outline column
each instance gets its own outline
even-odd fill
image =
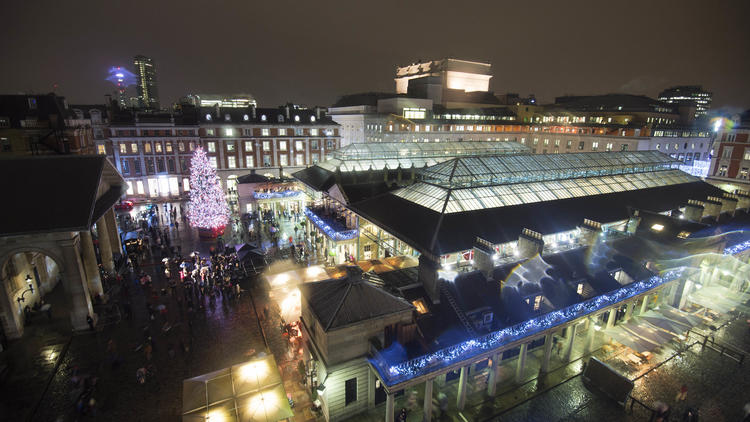
[[[624,321],[627,322],[632,316],[633,310],[635,306],[635,300],[632,300],[627,303],[627,307],[626,312],[624,317]]]
[[[104,294],[101,282],[99,269],[94,249],[93,242],[90,230],[85,230],[80,232],[81,247],[83,254],[83,262],[88,282],[89,293],[95,296]]]
[[[489,370],[488,384],[488,388],[487,393],[490,397],[495,395],[496,391],[496,387],[498,375],[498,366],[501,356],[501,352],[492,356],[492,361]]]
[[[589,354],[593,351],[593,347],[596,329],[595,331],[595,322],[593,318],[589,317],[588,322],[589,327],[587,332],[587,336],[585,346],[585,354]]]
[[[96,222],[99,249],[104,270],[109,271],[113,271],[114,269],[113,257],[112,253],[111,242],[105,219],[101,218]]]
[[[466,400],[466,395],[468,372],[468,366],[461,367],[460,376],[458,390],[457,404],[457,408],[459,411],[464,409],[465,404]]]
[[[645,295],[644,294],[643,299],[641,306],[639,315],[642,315],[647,311],[648,303],[650,296],[651,295]]]
[[[549,372],[549,368],[550,360],[554,339],[554,333],[550,333],[545,336],[544,350],[544,354],[541,365],[540,372],[545,373]]]
[[[114,212],[111,207],[104,215],[102,218],[105,219],[110,240],[111,250],[116,253],[122,254],[122,243],[119,235],[116,217]]]
[[[80,257],[78,239],[74,239],[62,241],[58,242],[63,252],[63,263],[64,267],[62,276],[64,289],[65,289],[69,302],[67,307],[70,314],[71,322],[74,330],[89,330],[86,318],[89,314],[96,324],[97,317],[93,310],[87,285],[84,279],[84,272],[82,263]]]
[[[423,422],[430,422],[432,418],[432,398],[433,383],[434,379],[429,379],[425,381],[424,403],[423,408]]]
[[[612,308],[611,310],[610,308],[608,319],[606,324],[606,328],[609,329],[613,327],[615,323],[616,316],[618,308]]]
[[[577,324],[573,324],[568,327],[568,345],[563,360],[568,363],[571,359],[573,347],[577,329]]]
[[[395,413],[394,406],[394,395],[392,394],[387,393],[386,402],[386,414],[385,421],[388,422],[394,422],[395,416],[394,411]]]
[[[520,345],[520,350],[517,362],[517,366],[516,370],[515,379],[516,383],[520,384],[523,380],[523,374],[524,372],[527,353],[528,343],[524,343]]]

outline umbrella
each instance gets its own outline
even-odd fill
[[[289,402],[282,384],[259,391],[245,398],[238,399],[238,411],[241,421],[264,422],[274,422],[295,416],[290,407]]]
[[[363,261],[358,261],[357,264],[364,272],[370,272],[381,273],[395,270],[395,268],[387,264],[386,264],[379,260],[365,260]]]
[[[688,313],[687,313],[675,308],[668,305],[661,305],[658,310],[661,314],[672,320],[679,322],[679,323],[693,327],[701,323],[701,319]]]

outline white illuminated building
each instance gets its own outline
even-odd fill
[[[184,98],[184,102],[201,107],[213,107],[218,106],[222,108],[238,108],[257,107],[257,102],[252,95],[244,93],[240,93],[238,94],[189,94]]]
[[[433,85],[438,85],[443,89],[460,90],[466,92],[489,91],[489,82],[491,78],[491,65],[487,63],[447,58],[446,59],[417,63],[406,66],[398,67],[395,80],[397,93],[404,94],[408,93],[409,87],[416,80],[421,80]]]

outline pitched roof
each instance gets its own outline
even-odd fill
[[[306,299],[313,312],[322,326],[324,331],[334,330],[351,324],[392,314],[412,310],[413,306],[403,299],[392,295],[357,276],[350,276],[343,279],[335,279],[312,283],[307,283],[299,286],[301,293]]]
[[[78,231],[87,229],[112,206],[117,202],[126,189],[126,184],[105,156],[66,155],[62,156],[25,157],[0,160],[0,180],[11,182],[1,184],[0,195],[12,201],[12,205],[0,207],[0,236],[61,231]],[[112,188],[98,197],[99,188],[105,177]]]

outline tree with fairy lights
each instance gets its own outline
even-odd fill
[[[190,199],[188,207],[188,216],[191,226],[198,228],[200,236],[211,238],[222,234],[229,218],[229,213],[225,196],[220,186],[216,170],[209,162],[206,153],[202,148],[198,147],[195,151],[191,161],[190,190]]]

